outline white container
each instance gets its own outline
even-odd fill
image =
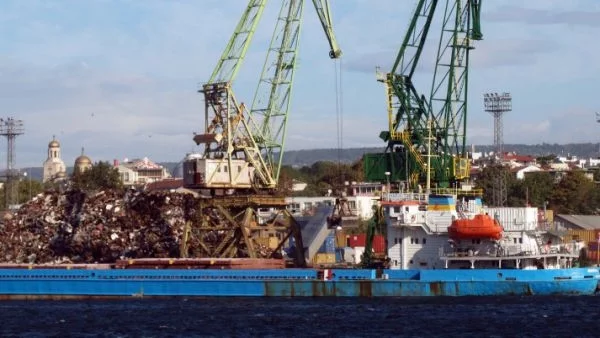
[[[505,231],[524,231],[535,230],[538,225],[538,209],[531,207],[484,207],[483,212],[494,218],[497,216],[501,225],[502,225]]]

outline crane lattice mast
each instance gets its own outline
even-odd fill
[[[473,48],[471,40],[480,40],[482,37],[479,20],[481,0],[447,0],[444,14],[431,91],[427,97],[415,87],[414,79],[439,1],[435,0],[419,0],[398,54],[390,72],[385,74],[378,71],[378,80],[385,84],[388,116],[388,130],[381,132],[380,137],[387,142],[386,154],[370,154],[364,162],[366,175],[369,180],[385,180],[384,172],[391,172],[390,179],[394,181],[405,180],[410,187],[414,187],[429,176],[434,180],[438,187],[447,187],[452,183],[468,177],[469,169],[466,157],[466,125],[469,51]]]

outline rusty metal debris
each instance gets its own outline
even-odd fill
[[[256,221],[252,220],[252,213],[234,214],[231,209],[209,203],[191,195],[172,192],[147,192],[128,190],[124,192],[107,190],[89,194],[78,191],[43,193],[34,198],[12,214],[7,214],[0,225],[0,262],[22,264],[75,264],[108,263],[137,258],[194,258],[205,257],[228,258],[280,258],[281,244],[275,248],[266,246],[255,236],[260,236]],[[287,239],[290,235],[284,233],[281,237]]]

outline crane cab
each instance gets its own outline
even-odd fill
[[[254,172],[254,168],[248,165],[245,160],[237,159],[212,159],[200,158],[193,156],[188,156],[183,164],[183,175],[184,187],[192,189],[246,189],[251,188]]]

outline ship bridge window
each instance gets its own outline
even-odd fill
[[[394,207],[393,208],[393,212],[396,213],[400,213],[400,207],[396,206]]]
[[[479,239],[472,239],[472,244],[481,244],[481,240]]]
[[[426,240],[428,239],[424,238],[422,240],[422,244],[425,245],[426,244]]]
[[[406,213],[407,212],[409,211],[409,207],[407,205],[405,208]]]

